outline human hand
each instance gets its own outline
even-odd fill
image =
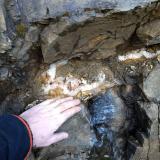
[[[60,126],[68,119],[81,110],[80,105],[80,100],[74,100],[72,96],[67,98],[56,100],[50,99],[43,102],[26,111],[20,115],[28,124],[29,125],[33,135],[33,146],[36,147],[45,147],[62,140],[68,138],[68,133],[64,132],[59,133],[55,133]]]

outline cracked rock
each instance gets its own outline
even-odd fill
[[[156,20],[154,20],[145,24],[146,25],[139,26],[141,27],[137,30],[137,34],[140,39],[144,42],[149,45],[158,44],[160,43],[160,20],[158,19]]]
[[[150,119],[152,124],[151,123],[151,127],[149,131],[149,137],[142,137],[144,138],[144,142],[143,146],[137,148],[137,150],[133,158],[133,160],[141,159],[141,158],[145,160],[158,160],[158,157],[160,157],[159,147],[158,126],[158,105],[154,103],[140,103],[141,107],[145,110],[147,115]]]
[[[133,0],[135,1],[127,0],[98,0],[100,1],[94,0],[81,0],[83,1],[75,0],[49,0],[51,1],[41,0],[37,1],[31,0],[21,0],[18,2],[22,5],[20,5],[20,9],[23,13],[27,21],[31,22],[36,21],[41,21],[48,18],[53,18],[64,15],[66,13],[70,14],[70,15],[73,19],[77,17],[78,18],[82,18],[82,20],[84,16],[86,16],[84,11],[86,8],[90,8],[92,10],[99,8],[97,9],[111,9],[115,11],[127,11],[132,9],[138,6],[142,6],[146,5],[151,2],[156,1],[154,0]],[[89,16],[93,16],[92,11]]]
[[[6,24],[4,11],[3,0],[0,0],[0,53],[4,53],[9,49],[11,48],[11,42],[9,38],[7,37],[6,33],[5,33],[7,29],[6,28]]]
[[[116,17],[108,17],[98,18],[94,21],[82,26],[83,25],[77,24],[77,25],[67,22],[69,21],[61,22],[61,21],[54,24],[51,24],[44,29],[41,35],[41,42],[43,58],[45,63],[51,63],[58,60],[63,59],[69,59],[73,57],[76,57],[80,55],[90,56],[90,59],[103,59],[107,58],[116,54],[116,48],[130,38],[134,32],[136,28],[134,15],[131,20],[127,17],[121,14]],[[128,18],[128,21],[125,20],[125,18]],[[121,22],[124,21],[124,24]],[[125,31],[125,36],[124,34]]]
[[[160,65],[157,65],[159,66],[155,66],[157,67],[152,71],[144,82],[143,85],[143,90],[146,95],[148,99],[158,101],[156,102],[160,102]]]

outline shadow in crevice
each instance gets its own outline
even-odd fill
[[[143,146],[144,141],[144,137],[149,137],[149,130],[151,125],[151,121],[148,117],[145,111],[139,105],[138,101],[146,101],[146,100],[140,88],[136,86],[124,85],[125,86],[115,87],[110,89],[104,93],[90,99],[88,103],[88,107],[91,115],[91,123],[94,130],[96,134],[96,138],[94,146],[91,152],[91,156],[90,156],[92,160],[104,159],[104,155],[107,159],[118,160],[129,160],[134,154],[138,146]]]
[[[130,114],[127,115],[127,119],[129,120],[129,124],[130,124],[127,129],[127,133],[126,138],[127,138],[126,149],[126,154],[125,156],[127,160],[131,158],[134,154],[136,150],[137,147],[140,146],[142,147],[144,142],[144,137],[149,138],[149,132],[151,125],[152,122],[151,121],[147,115],[145,110],[142,108],[141,107],[138,102],[148,102],[148,100],[139,86],[135,85],[133,86],[127,85],[129,86],[121,86],[118,93],[121,98],[127,107],[130,113]]]

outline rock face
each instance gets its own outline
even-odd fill
[[[0,68],[0,81],[4,81],[11,76],[8,69],[6,68]]]
[[[141,40],[142,39],[146,44],[159,44],[160,42],[160,30],[159,25],[160,27],[160,20],[154,20],[146,24],[141,26],[137,31],[137,34]]]
[[[3,53],[7,50],[11,48],[11,42],[9,38],[7,37],[6,32],[7,30],[5,18],[5,13],[4,4],[3,6],[4,1],[2,0],[0,0],[0,53]]]
[[[10,56],[18,60],[24,61],[28,60],[30,50],[38,46],[34,43],[37,43],[42,50],[43,57],[45,63],[50,63],[62,59],[68,59],[82,55],[88,56],[91,59],[104,59],[117,54],[117,50],[122,46],[127,45],[133,37],[139,37],[141,42],[147,41],[148,45],[158,43],[158,39],[159,32],[158,28],[152,29],[152,33],[148,32],[153,24],[158,26],[158,20],[153,20],[159,18],[159,3],[154,3],[147,10],[138,8],[134,11],[130,10],[136,7],[144,7],[155,0],[138,0],[134,1],[126,0],[115,1],[105,0],[96,1],[92,0],[83,1],[79,2],[78,0],[66,1],[59,0],[53,1],[54,0],[47,1],[41,0],[37,2],[30,0],[26,2],[25,0],[21,0],[19,1],[7,1],[5,4],[1,1],[2,22],[0,24],[2,29],[1,34],[1,53],[11,48],[11,42],[8,36],[13,40],[14,50],[10,52]],[[35,31],[32,29],[38,27],[34,34],[38,34],[34,37],[42,37],[39,39],[35,40],[32,35],[29,40],[24,40],[25,35]],[[153,39],[148,42],[148,36]],[[153,16],[151,23],[150,21],[150,16]],[[151,15],[147,15],[147,13],[151,13]],[[143,26],[145,30],[141,29]]]
[[[15,45],[17,46],[12,50],[12,53],[11,51],[10,55],[12,58],[17,60],[23,62],[27,61],[29,58],[29,54],[30,50],[34,47],[36,42],[37,42],[39,38],[39,34],[40,32],[39,28],[35,26],[32,26],[28,28],[28,32],[25,35],[24,39],[20,38],[17,40]]]
[[[150,136],[148,140],[145,136],[144,139],[144,143],[143,147],[140,147],[140,145],[137,149],[133,159],[135,160],[137,159],[141,159],[143,156],[143,159],[147,159],[158,160],[158,157],[160,157],[159,146],[159,130],[158,132],[159,124],[158,120],[159,114],[159,106],[157,104],[153,103],[140,103],[141,107],[146,111],[146,113],[149,117],[152,123],[150,132]],[[154,143],[154,145],[151,144]]]
[[[100,91],[105,91],[104,94],[97,95],[97,90],[93,89],[93,94],[88,93],[84,93],[84,97],[86,101],[94,95],[96,96],[92,100],[90,112],[92,113],[92,126],[97,137],[95,137],[85,116],[77,115],[60,129],[65,130],[70,132],[71,139],[33,153],[30,159],[69,160],[87,160],[89,152],[92,152],[90,160],[99,160],[98,156],[103,159],[110,157],[116,159],[121,159],[132,160],[130,159],[159,160],[159,154],[158,150],[159,142],[159,132],[158,125],[160,93],[159,84],[159,65],[148,75],[148,74],[158,62],[157,55],[159,55],[160,31],[159,27],[160,23],[160,2],[156,0],[76,0],[0,0],[0,114],[8,113],[15,114],[19,114],[25,110],[25,106],[36,100],[41,98],[36,89],[42,89],[35,80],[38,74],[43,72],[51,64],[56,65],[58,60],[62,60],[66,59],[70,62],[57,70],[57,77],[64,77],[62,81],[67,83],[68,88],[74,90],[75,87],[89,82],[90,86],[96,81],[100,81],[105,80],[113,84],[115,90],[111,89],[106,93],[106,88],[102,87]],[[142,89],[145,94],[139,95],[136,94],[141,91],[139,87],[143,85]],[[91,150],[92,142],[96,144]],[[82,98],[82,94],[78,94],[78,98]],[[119,61],[120,57],[127,60]],[[74,79],[73,75],[81,81]],[[102,105],[100,107],[95,104],[97,103]],[[115,111],[112,116],[113,107]],[[48,84],[52,87],[52,82]],[[92,137],[95,141],[90,141]],[[138,54],[136,48],[140,51]],[[143,83],[144,76],[146,78]],[[134,86],[127,86],[129,84]]]
[[[137,10],[135,14],[135,12],[128,12],[128,15],[124,14],[121,12],[115,15],[116,9],[113,4],[113,12],[106,10],[109,8],[102,8],[106,11],[104,13],[90,9],[88,12],[87,10],[82,14],[68,13],[71,16],[63,16],[58,22],[50,23],[50,25],[44,29],[41,35],[42,48],[42,52],[44,59],[45,63],[51,63],[57,60],[64,58],[66,59],[79,56],[80,55],[84,55],[89,57],[89,59],[104,59],[117,54],[117,50],[127,42],[129,42],[132,37],[138,36],[139,40],[148,45],[157,44],[159,39],[159,28],[153,27],[155,28],[150,29],[152,25],[159,26],[158,19],[150,23],[150,17],[146,18],[147,23],[142,21],[144,16],[140,10]],[[129,4],[131,2],[125,2]],[[155,11],[156,14],[159,11]],[[83,18],[79,18],[82,16],[83,14]],[[155,14],[154,16],[159,17]],[[89,15],[92,13],[94,15]],[[139,24],[141,24],[139,28]]]
[[[70,23],[67,19],[52,25],[52,24],[45,28],[41,35],[42,45],[42,52],[44,59],[45,63],[50,63],[56,60],[62,59],[62,57],[67,59],[68,58],[76,57],[80,55],[83,55],[92,54],[90,58],[99,59],[103,59],[115,54],[116,54],[116,47],[124,43],[124,41],[129,39],[134,32],[136,27],[136,26],[133,21],[127,22],[127,24],[123,24],[123,28],[121,25],[121,21],[125,18],[123,16],[119,16],[118,19],[114,19],[114,17],[110,18],[97,18],[97,20],[93,22],[90,22],[86,27],[85,25],[77,27],[73,30],[74,24]],[[130,25],[129,27],[125,27],[125,25]],[[124,36],[124,30],[126,34]],[[114,33],[118,33],[115,36]]]
[[[150,127],[150,120],[146,112],[141,109],[137,102],[137,99],[140,98],[139,90],[135,91],[135,86],[122,86],[110,89],[105,93],[95,97],[89,101],[89,108],[91,116],[91,123],[98,137],[97,141],[94,145],[94,149],[93,150],[97,152],[99,158],[103,158],[104,155],[108,155],[113,160],[135,159],[134,153],[137,147],[141,144],[143,145],[143,137],[147,132]]]
[[[160,66],[158,65],[150,74],[144,82],[143,87],[143,89],[147,97],[151,100],[155,100],[156,102],[160,102],[160,86],[159,88],[160,84]]]
[[[44,19],[51,18],[64,15],[66,13],[68,13],[74,16],[76,16],[75,12],[80,12],[82,13],[86,8],[95,9],[95,8],[100,9],[113,9],[117,10],[124,11],[132,9],[137,6],[142,6],[147,4],[148,3],[155,1],[156,0],[137,0],[133,1],[129,0],[113,0],[115,1],[109,0],[98,0],[100,1],[92,0],[81,0],[83,1],[75,0],[51,0],[49,1],[41,0],[37,2],[33,1],[35,0],[30,0],[26,2],[25,0],[20,0],[19,2],[19,6],[21,11],[29,22],[36,21]]]

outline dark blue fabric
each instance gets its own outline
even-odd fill
[[[0,160],[24,160],[24,159],[28,152],[29,151],[30,143],[29,137],[27,129],[23,123],[16,117],[12,115],[2,115],[4,116],[0,116]]]

